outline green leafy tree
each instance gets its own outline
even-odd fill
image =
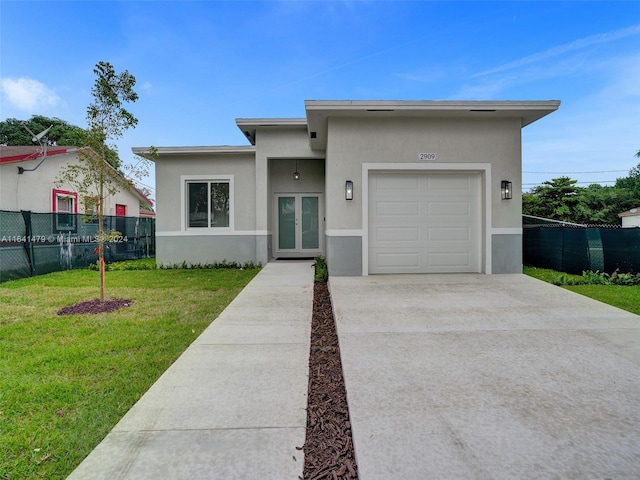
[[[604,186],[597,184],[593,184],[585,188],[581,188],[578,193],[579,201],[574,211],[574,222],[589,224],[595,224],[614,225],[620,223],[617,214],[623,211],[630,209],[634,203],[632,191],[628,189],[615,186]]]
[[[533,189],[529,193],[523,194],[523,212],[524,214],[570,222],[574,221],[572,213],[579,201],[578,193],[579,189],[576,185],[577,181],[567,177],[559,177],[550,181],[546,181]]]
[[[628,177],[618,178],[614,186],[604,186],[597,184],[592,184],[585,188],[574,186],[578,182],[567,177],[562,177],[545,182],[528,193],[523,194],[523,214],[577,223],[590,224],[619,224],[618,213],[640,205],[640,163],[636,167],[630,169]]]
[[[623,188],[629,190],[634,198],[636,199],[636,206],[640,205],[640,162],[638,165],[630,169],[628,177],[618,178],[615,185],[618,188]]]
[[[88,127],[82,135],[82,148],[79,153],[79,162],[64,167],[57,178],[57,184],[70,183],[85,198],[95,199],[95,214],[98,220],[98,250],[100,270],[100,300],[105,301],[105,291],[104,245],[116,232],[104,232],[104,210],[105,200],[119,190],[131,188],[131,184],[121,175],[115,173],[113,167],[108,163],[109,151],[117,151],[115,145],[108,145],[107,142],[122,137],[125,131],[136,126],[138,121],[126,108],[124,104],[133,103],[139,98],[134,88],[137,79],[127,71],[117,74],[109,62],[99,62],[94,69],[97,78],[92,89],[93,101],[87,108],[87,119]],[[148,160],[141,158],[132,173],[139,178],[146,170],[140,164],[147,165]]]
[[[83,147],[85,140],[85,130],[78,126],[69,123],[56,117],[52,118],[40,115],[34,115],[28,120],[19,120],[12,117],[0,122],[0,144],[10,146],[28,146],[33,145],[31,134],[24,128],[23,124],[36,134],[43,131],[51,126],[53,127],[46,136],[50,145]],[[116,169],[120,168],[121,163],[116,151],[111,148],[107,147],[106,160]]]

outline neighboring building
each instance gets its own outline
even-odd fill
[[[640,227],[640,207],[636,207],[638,208],[633,208],[627,211],[618,214],[622,221],[622,228],[635,228]]]
[[[450,272],[517,273],[522,272],[521,129],[559,108],[560,101],[305,101],[306,118],[240,118],[235,121],[251,146],[159,147],[155,158],[157,207],[156,257],[159,264],[204,263],[224,260],[265,263],[274,258],[326,257],[330,275],[365,275],[379,273],[429,273]],[[133,148],[134,153],[147,155],[149,148]]]
[[[45,158],[39,146],[0,146],[0,210],[11,211],[29,211],[41,213],[57,213],[55,230],[62,232],[72,229],[74,220],[69,214],[87,213],[86,208],[92,208],[91,202],[81,198],[71,185],[56,186],[56,177],[64,166],[79,162],[77,147],[49,146]],[[125,188],[106,199],[104,214],[112,216],[145,217],[154,217],[151,200],[133,186],[129,189]],[[111,174],[121,176],[114,168]]]

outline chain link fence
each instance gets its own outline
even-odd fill
[[[74,268],[83,268],[98,260],[98,222],[79,214],[35,213],[27,211],[0,211],[0,282]],[[104,231],[118,231],[111,241],[105,243],[105,261],[110,262],[121,260],[142,258],[155,256],[155,219],[131,217],[104,216]]]
[[[611,274],[617,270],[622,273],[640,273],[640,228],[610,228],[570,227],[555,225],[525,225],[523,239],[523,250],[524,264],[542,268],[548,268],[567,273],[580,274],[585,271],[597,271]]]

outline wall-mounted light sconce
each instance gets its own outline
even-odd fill
[[[353,183],[351,180],[347,180],[345,184],[345,199],[348,200],[353,200]]]
[[[505,180],[504,179],[501,183],[501,198],[504,200],[512,199],[512,182]]]
[[[297,161],[296,159],[295,164],[295,170],[293,174],[293,180],[297,181],[298,180],[300,179],[300,173],[298,172]]]

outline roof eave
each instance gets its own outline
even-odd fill
[[[306,100],[305,105],[307,115],[311,149],[326,149],[328,117],[388,118],[407,117],[475,118],[489,119],[494,118],[521,118],[521,127],[526,126],[553,112],[559,108],[560,101],[556,100],[536,101],[365,101]]]
[[[157,147],[132,147],[132,152],[137,155],[152,161],[164,155],[173,155],[177,156],[188,155],[219,154],[243,154],[255,152],[255,147],[251,145],[245,146],[179,146]]]
[[[255,145],[256,137],[256,131],[261,128],[279,129],[302,128],[307,128],[307,118],[236,118],[236,124],[243,134],[252,145]]]

